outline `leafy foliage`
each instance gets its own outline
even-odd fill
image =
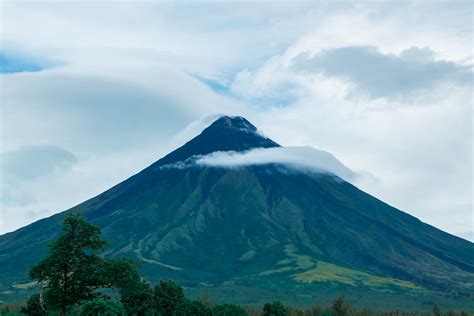
[[[123,259],[119,260],[107,260],[100,257],[100,253],[105,249],[107,243],[100,237],[101,233],[99,228],[85,221],[80,214],[68,214],[63,221],[62,233],[57,240],[53,241],[49,247],[48,256],[30,270],[30,277],[41,284],[45,284],[45,296],[51,309],[60,310],[62,315],[65,315],[68,308],[85,300],[93,300],[97,295],[96,290],[100,288],[115,287],[119,288],[127,284],[130,278],[138,278],[136,267],[131,261]]]
[[[99,256],[100,252],[105,249],[105,241],[100,238],[100,229],[83,220],[79,214],[68,214],[64,220],[62,235],[50,245],[48,256],[30,270],[30,277],[41,282],[47,281],[47,298],[52,308],[62,309],[64,315],[67,307],[75,304],[83,300],[94,298],[94,290],[102,285],[99,281],[102,275],[95,272],[102,270],[100,268],[102,260]]]
[[[173,315],[186,315],[186,300],[181,286],[174,281],[170,280],[161,280],[159,284],[154,288],[154,299],[156,303],[156,309],[159,314],[164,316]]]
[[[80,316],[120,316],[125,315],[125,311],[121,303],[117,301],[109,299],[102,298],[98,298],[87,302],[83,304],[81,309]]]
[[[149,284],[141,280],[135,280],[135,282],[130,282],[127,287],[123,287],[120,291],[121,299],[120,299],[128,315],[135,315],[140,316],[149,315],[153,306],[153,294]]]
[[[200,301],[187,301],[185,304],[185,309],[186,315],[203,316],[211,316],[212,312],[210,308],[202,302]]]
[[[288,316],[288,310],[281,302],[275,301],[271,303],[266,303],[264,306],[262,316]]]
[[[226,304],[217,305],[213,308],[212,313],[213,316],[246,316],[248,315],[247,311],[238,305],[228,303],[224,303]]]

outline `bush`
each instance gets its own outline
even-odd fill
[[[184,293],[180,285],[174,281],[170,280],[161,280],[159,284],[154,288],[154,302],[156,307],[156,311],[159,315],[166,316],[186,315],[186,305],[187,301],[185,298]]]
[[[264,306],[262,316],[285,316],[289,315],[287,308],[281,303],[277,301],[275,301],[271,303],[266,303]]]
[[[86,302],[82,305],[80,315],[83,316],[120,316],[125,315],[125,311],[122,304],[119,302],[114,300],[101,298],[99,298]]]
[[[243,308],[239,306],[234,304],[227,303],[225,304],[217,305],[213,308],[212,313],[213,316],[248,316],[248,314]]]
[[[185,304],[185,309],[186,315],[201,316],[210,316],[212,315],[211,310],[210,308],[200,301],[187,301]]]
[[[127,314],[130,315],[144,316],[152,313],[151,309],[153,305],[153,293],[148,283],[140,280],[139,281],[131,282],[128,286],[121,289],[120,294],[122,303]]]

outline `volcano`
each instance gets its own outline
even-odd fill
[[[142,276],[153,283],[163,278],[171,278],[180,282],[191,292],[205,288],[239,302],[256,303],[273,296],[289,299],[323,297],[327,293],[345,291],[367,296],[411,294],[410,297],[434,295],[455,298],[468,302],[474,297],[474,244],[439,230],[381,201],[328,171],[303,170],[283,163],[248,164],[233,168],[195,163],[197,159],[219,152],[246,153],[256,149],[281,147],[277,143],[261,135],[246,118],[225,116],[216,120],[199,135],[142,171],[101,194],[66,211],[41,220],[0,237],[0,286],[2,298],[25,292],[28,285],[27,270],[45,255],[48,243],[58,235],[61,221],[67,212],[82,212],[86,220],[100,227],[108,245],[107,257],[130,257],[143,262]]]

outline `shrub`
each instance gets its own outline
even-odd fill
[[[125,315],[125,311],[123,305],[119,302],[114,300],[101,298],[99,298],[86,302],[82,305],[80,315],[83,316],[120,316]]]
[[[275,301],[271,303],[266,303],[264,306],[262,316],[285,316],[289,315],[287,308],[281,303],[277,301]]]
[[[186,306],[187,300],[186,300],[182,289],[180,285],[174,281],[170,280],[161,280],[159,284],[154,288],[154,301],[156,308],[156,312],[161,315],[166,316],[186,315]]]
[[[184,310],[185,308],[186,315],[201,316],[210,316],[212,315],[211,310],[210,308],[200,301],[186,301]]]
[[[153,305],[153,293],[148,283],[140,280],[131,282],[127,287],[122,288],[120,291],[121,301],[127,314],[130,315],[144,316],[152,313],[151,309]]]
[[[213,316],[248,316],[248,313],[241,307],[237,305],[228,303],[224,303],[226,304],[217,305],[213,308],[212,313]]]

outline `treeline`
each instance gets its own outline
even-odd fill
[[[192,300],[185,297],[182,287],[172,280],[162,280],[154,288],[138,275],[138,264],[126,259],[104,259],[99,255],[105,250],[106,244],[101,235],[99,228],[87,222],[79,214],[68,214],[63,221],[62,234],[50,244],[47,257],[32,268],[29,273],[30,278],[38,283],[39,293],[32,295],[20,310],[20,314],[37,316],[54,315],[82,315],[86,316],[99,315],[116,316],[121,315],[152,316],[178,316],[185,315],[208,316],[244,316],[248,315],[277,316],[299,315],[304,316],[317,316],[332,315],[336,316],[407,315],[430,315],[469,316],[467,312],[456,313],[452,312],[443,313],[436,305],[431,313],[405,312],[401,311],[383,312],[367,309],[355,310],[342,294],[332,302],[331,306],[323,307],[316,305],[306,309],[289,308],[277,301],[265,304],[262,309],[248,308],[228,303],[215,305],[207,295],[200,300]],[[0,315],[18,315],[18,312],[10,311],[8,305],[1,309]]]

